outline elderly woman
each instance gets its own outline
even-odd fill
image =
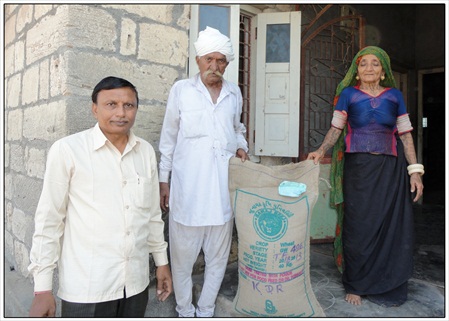
[[[363,49],[354,57],[352,64],[345,77],[337,87],[331,126],[321,146],[316,151],[309,153],[308,158],[317,163],[322,159],[329,148],[333,147],[331,174],[332,190],[331,201],[337,209],[338,219],[335,246],[335,255],[337,264],[343,271],[342,281],[346,292],[346,301],[355,305],[360,305],[362,296],[375,303],[386,307],[402,305],[407,300],[407,282],[413,271],[413,216],[412,201],[417,202],[424,192],[421,177],[424,172],[423,166],[417,162],[413,140],[411,134],[412,128],[401,92],[396,87],[390,64],[390,60],[385,51],[378,47],[370,46]],[[341,255],[343,250],[343,262]]]

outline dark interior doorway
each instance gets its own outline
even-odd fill
[[[424,204],[444,204],[445,194],[445,76],[443,71],[436,73],[423,74],[423,164],[425,167],[425,174],[423,177],[423,182],[425,187],[423,199]],[[427,122],[427,127],[424,123]]]

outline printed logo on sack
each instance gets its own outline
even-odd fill
[[[266,241],[273,242],[280,240],[285,234],[288,228],[288,218],[294,214],[285,209],[279,204],[272,204],[269,200],[262,203],[258,203],[254,204],[250,211],[250,214],[254,214],[253,221],[253,225],[257,233],[262,239]]]
[[[265,311],[269,314],[273,314],[277,313],[277,309],[276,308],[271,300],[266,300],[265,303]]]

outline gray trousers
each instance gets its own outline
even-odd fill
[[[128,318],[144,317],[145,312],[148,302],[148,286],[144,291],[127,299],[125,289],[124,292],[124,298],[110,301],[95,303],[75,303],[61,300],[61,317],[66,318],[71,318],[75,317],[84,318],[100,317],[104,318],[117,317],[130,317]]]

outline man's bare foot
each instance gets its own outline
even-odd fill
[[[345,302],[346,301],[351,304],[356,305],[361,305],[361,297],[359,295],[351,294],[347,294],[345,298]]]

